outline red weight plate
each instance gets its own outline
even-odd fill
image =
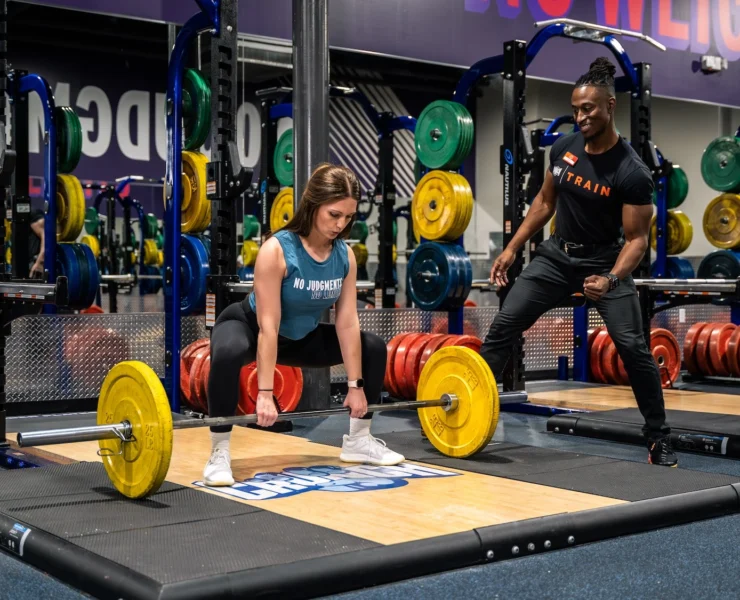
[[[590,359],[592,346],[597,334],[606,327],[601,326],[598,327],[594,328],[588,330],[587,346],[587,350],[589,359],[589,370],[590,368]]]
[[[250,398],[248,384],[251,373],[256,370],[256,361],[242,367],[240,372],[239,385],[239,402],[237,407],[236,414],[242,415],[251,414],[254,412],[255,402],[255,398]]]
[[[469,335],[455,335],[454,337],[445,341],[442,347],[455,346],[467,347],[477,352],[479,352],[482,345],[482,341],[478,337]]]
[[[393,369],[395,354],[397,348],[406,335],[410,334],[406,332],[394,336],[387,344],[387,351],[386,366],[384,378],[384,388],[388,391],[391,396],[397,396],[399,392],[392,387],[391,376]]]
[[[404,374],[408,389],[411,393],[410,398],[415,398],[417,389],[420,370],[419,365],[424,351],[431,340],[445,336],[442,334],[425,334],[424,338],[420,338],[408,349]]]
[[[210,338],[202,338],[193,342],[181,350],[181,359],[184,360],[187,369],[189,372],[192,365],[193,356],[195,352],[206,346],[210,345]]]
[[[79,310],[80,314],[104,314],[104,310],[99,306],[94,304],[89,307],[85,309]]]
[[[411,333],[404,338],[398,346],[395,353],[392,370],[389,376],[392,387],[396,390],[399,397],[408,398],[414,397],[408,395],[409,387],[405,378],[405,363],[408,354],[408,350],[415,341],[427,337],[427,333]]]
[[[589,356],[589,360],[591,368],[592,380],[601,383],[607,383],[606,378],[602,368],[602,353],[606,345],[611,339],[606,329],[601,329],[595,336]]]
[[[282,412],[291,412],[295,410],[299,403],[302,396],[303,386],[303,374],[301,368],[278,365],[277,369],[283,373],[283,388],[282,393],[278,398],[278,404]]]
[[[712,375],[712,369],[709,357],[709,341],[712,331],[717,327],[723,325],[720,323],[708,323],[706,327],[703,328],[697,337],[694,354],[694,358],[700,374],[708,375]]]
[[[740,377],[740,327],[737,327],[728,340],[726,357],[731,376],[736,377]]]
[[[618,378],[618,368],[617,364],[618,360],[618,353],[615,345],[612,339],[609,337],[603,348],[601,355],[601,369],[606,383],[611,384],[622,385]]]
[[[617,370],[618,380],[622,381],[622,385],[630,385],[629,376],[627,372],[621,357],[618,357],[617,362]]]
[[[203,403],[202,401],[205,395],[199,387],[199,374],[202,364],[206,357],[210,355],[210,348],[203,347],[194,353],[189,374],[190,380],[190,397],[192,404],[205,413],[208,409],[207,402]]]
[[[698,375],[701,373],[696,360],[696,347],[698,339],[698,336],[701,332],[709,323],[704,322],[699,322],[693,324],[688,330],[684,340],[683,349],[683,360],[687,369],[691,374]]]
[[[733,323],[726,323],[718,327],[714,328],[710,336],[709,345],[709,357],[710,363],[716,375],[727,377],[731,375],[727,353],[729,339],[737,328]]]
[[[422,371],[426,363],[435,351],[436,352],[448,339],[456,337],[453,335],[448,334],[446,335],[442,335],[429,341],[423,352],[420,360],[416,378],[417,386]]]
[[[190,391],[190,381],[189,372],[185,365],[184,361],[181,357],[180,362],[180,389],[181,395],[185,403],[191,408],[195,408],[191,402]]]
[[[477,307],[477,304],[473,301],[468,299],[464,302],[464,306],[467,307]]]
[[[255,368],[249,371],[246,381],[246,397],[243,401],[246,414],[254,414],[256,411],[256,402],[259,392],[259,386],[258,373],[255,362]],[[276,365],[273,378],[273,397],[278,400],[278,405],[282,407],[279,400],[283,395],[286,384],[285,375],[286,371],[280,365]],[[292,371],[289,371],[287,377],[292,377]],[[301,389],[302,387],[302,377],[301,379]]]
[[[416,374],[416,369],[421,359],[421,353],[428,343],[431,338],[436,337],[429,333],[422,333],[411,342],[406,349],[406,357],[403,363],[403,377],[399,379],[398,373],[394,373],[394,379],[403,381],[403,385],[401,391],[405,398],[416,398],[416,383],[413,376]]]
[[[670,381],[666,383],[666,378],[662,372],[660,380],[664,382],[663,387],[670,387],[670,384],[677,380],[680,372],[681,364],[681,356],[679,344],[673,333],[666,329],[662,328],[655,328],[651,330],[651,352],[656,361],[660,370],[666,372]]]

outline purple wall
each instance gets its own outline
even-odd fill
[[[536,31],[533,21],[563,17],[639,31],[666,45],[669,50],[662,52],[642,42],[621,37],[632,62],[652,62],[654,94],[740,106],[740,80],[735,73],[740,52],[740,3],[736,0],[564,0],[400,0],[393,2],[358,0],[329,0],[329,43],[334,46],[437,62],[468,66],[484,57],[502,54],[502,43],[511,39],[530,40]],[[44,4],[182,23],[199,9],[193,1],[137,0],[45,0]],[[547,43],[547,56],[536,59],[530,67],[530,74],[568,82],[575,80],[595,57],[604,54],[605,48],[594,44],[574,45],[571,40],[557,39]],[[239,0],[239,32],[289,39],[291,35],[291,0]],[[720,55],[730,62],[729,70],[710,76],[703,75],[696,66],[702,54]]]

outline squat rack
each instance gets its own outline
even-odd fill
[[[664,51],[665,47],[644,34],[617,29],[569,19],[558,19],[535,23],[535,27],[542,27],[529,43],[519,40],[504,42],[504,54],[484,59],[474,64],[461,78],[456,89],[454,99],[465,105],[471,90],[478,80],[486,76],[502,74],[503,87],[503,109],[504,127],[500,166],[503,177],[503,195],[504,247],[510,242],[523,221],[526,193],[523,185],[524,177],[535,166],[535,154],[530,137],[524,124],[526,75],[526,69],[549,40],[558,37],[604,45],[612,52],[625,75],[614,80],[617,92],[630,92],[631,120],[630,143],[641,158],[656,173],[660,166],[651,141],[651,72],[649,63],[633,63],[614,35],[622,35],[641,39]],[[574,307],[574,379],[585,380],[588,370],[587,334],[588,326],[588,311],[585,305]],[[504,390],[524,390],[524,339],[521,335],[514,343],[512,358],[505,369],[502,379]],[[524,257],[522,248],[517,253],[515,261],[508,273],[509,282],[514,282],[523,270]],[[649,271],[649,249],[636,274],[644,277]],[[499,290],[500,306],[505,300],[510,286]],[[640,290],[640,302],[644,310],[648,301],[647,294]],[[462,311],[458,310],[450,329],[462,320]],[[643,329],[649,340],[649,321]]]

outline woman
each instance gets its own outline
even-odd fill
[[[386,345],[378,335],[360,331],[356,295],[356,263],[354,254],[343,239],[349,235],[360,197],[360,186],[355,174],[346,167],[322,164],[312,174],[294,217],[286,226],[264,242],[257,256],[254,274],[254,290],[243,302],[230,305],[219,317],[211,335],[211,366],[208,386],[209,416],[232,416],[238,405],[240,369],[256,359],[259,391],[256,403],[257,424],[266,428],[275,423],[278,414],[272,394],[275,364],[300,367],[326,367],[344,363],[348,378],[348,393],[343,406],[350,408],[350,433],[344,436],[340,459],[347,462],[364,462],[379,465],[394,465],[405,459],[370,434],[371,413],[367,413],[367,403],[379,403],[386,363]],[[212,454],[204,470],[204,483],[210,486],[231,486],[234,482],[230,465],[229,441],[231,426],[211,427]],[[336,303],[336,324],[319,323],[321,313]]]

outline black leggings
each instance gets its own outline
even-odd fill
[[[218,318],[211,335],[211,364],[208,385],[209,416],[218,417],[233,416],[238,405],[240,372],[242,367],[256,360],[259,327],[254,312],[244,308],[242,303],[236,303],[227,307]],[[312,368],[324,368],[344,363],[334,324],[320,323],[316,329],[300,340],[292,340],[279,336],[278,341],[277,363],[286,366]],[[365,382],[365,396],[369,404],[379,404],[386,366],[386,345],[381,337],[361,330],[362,376]],[[232,427],[228,425],[211,427],[211,432],[229,432]],[[373,413],[368,413],[364,418],[371,418]]]

